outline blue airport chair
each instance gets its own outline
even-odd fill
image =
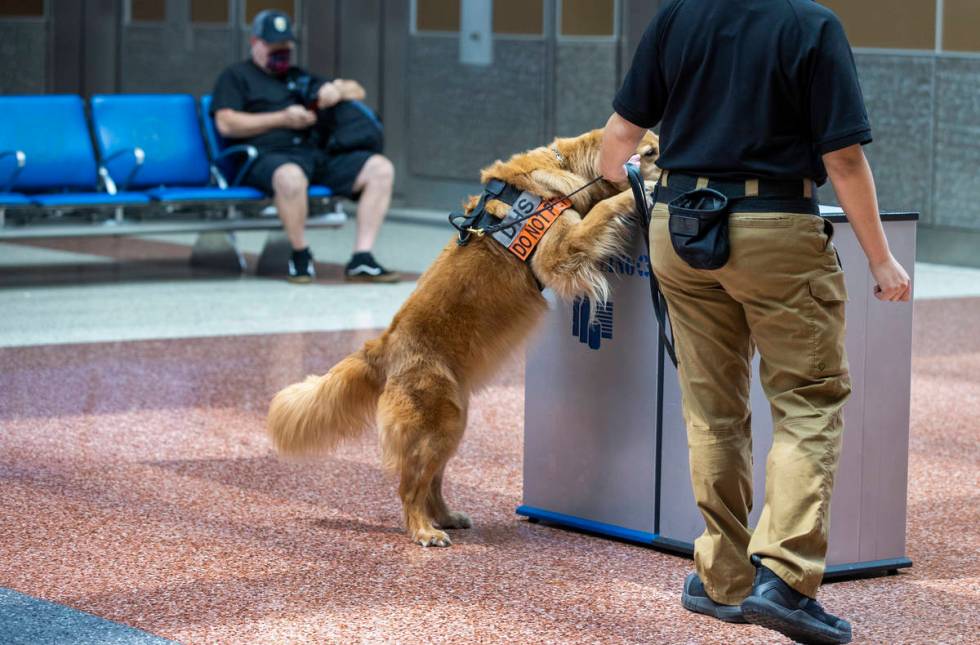
[[[90,100],[96,144],[110,178],[125,189],[141,189],[155,201],[172,204],[187,203],[226,203],[264,200],[264,193],[254,188],[227,185],[210,163],[203,143],[194,98],[188,94],[146,95],[97,95]]]
[[[97,164],[81,98],[73,95],[39,95],[35,96],[0,96],[0,185],[0,208],[30,204],[44,208],[69,209],[79,207],[115,207],[150,203],[149,199],[141,193],[117,190]],[[100,184],[106,189],[100,192]]]
[[[253,146],[245,144],[231,144],[218,132],[210,111],[211,105],[211,95],[204,95],[201,99],[201,111],[202,127],[210,156],[218,171],[219,176],[234,186],[238,186],[257,157],[257,149]]]
[[[201,111],[203,128],[211,157],[224,177],[231,177],[231,186],[237,186],[257,156],[257,151],[253,146],[240,144],[232,145],[218,132],[211,111],[211,95],[204,95],[201,99]],[[308,190],[308,197],[312,199],[323,199],[331,197],[333,193],[330,188],[322,185],[309,185]]]

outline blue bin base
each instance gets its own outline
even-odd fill
[[[525,505],[516,508],[516,513],[534,522],[541,522],[590,534],[606,537],[653,548],[660,551],[689,558],[693,557],[693,544],[662,536],[658,534],[631,529],[586,519]],[[911,567],[913,563],[910,558],[897,558],[828,566],[824,575],[824,583],[860,577],[888,575],[897,573],[899,569]]]

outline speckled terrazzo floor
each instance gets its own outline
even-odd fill
[[[506,642],[511,643],[787,643],[761,627],[726,625],[683,611],[677,598],[689,561],[647,549],[525,522],[513,514],[521,499],[522,365],[513,363],[473,402],[467,438],[448,471],[447,498],[474,518],[474,529],[454,532],[452,549],[420,549],[404,537],[393,482],[381,471],[373,436],[316,462],[285,463],[272,456],[263,432],[263,415],[271,393],[308,372],[321,371],[376,332],[346,331],[3,348],[0,357],[0,586],[66,605],[182,643]],[[821,601],[854,623],[855,643],[973,643],[980,628],[980,358],[980,298],[916,302],[909,501],[908,553],[916,565],[896,576],[838,583],[822,588]]]

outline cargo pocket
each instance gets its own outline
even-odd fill
[[[848,298],[843,271],[835,271],[810,280],[809,289],[814,305],[814,315],[811,322],[812,328],[811,368],[821,377],[839,375],[847,372],[847,364],[844,342],[845,336],[845,304]]]

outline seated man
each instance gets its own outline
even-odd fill
[[[352,281],[397,282],[400,276],[380,266],[373,256],[371,250],[390,204],[394,175],[393,164],[382,155],[360,150],[330,156],[322,147],[317,113],[301,104],[302,98],[297,96],[296,79],[308,73],[289,64],[295,48],[295,39],[288,16],[281,12],[267,10],[259,13],[253,22],[250,58],[230,66],[222,72],[214,88],[211,107],[217,128],[222,136],[255,146],[260,154],[242,182],[271,193],[293,250],[289,266],[289,281],[310,282],[315,275],[313,259],[305,239],[305,226],[308,210],[307,188],[311,182],[327,185],[337,196],[358,197],[355,250],[345,269],[345,278]],[[315,93],[315,107],[321,111],[345,100],[362,100],[365,92],[357,82],[338,79],[330,83],[311,75],[310,94]]]

